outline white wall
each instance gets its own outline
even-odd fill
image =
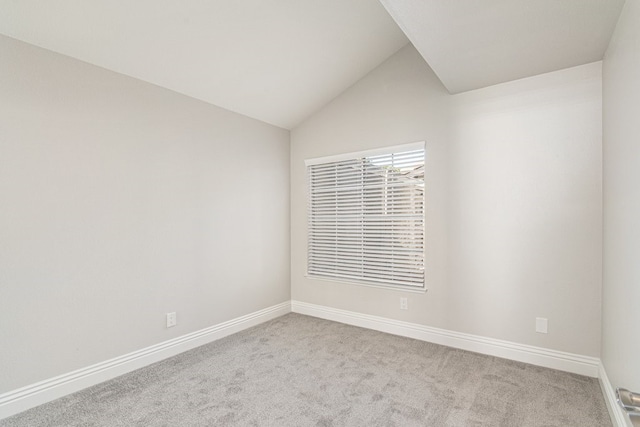
[[[409,45],[291,132],[292,299],[311,303],[590,356],[599,356],[601,301],[601,63],[596,63],[457,95],[450,96],[414,48]],[[421,294],[365,287],[306,278],[306,204],[304,159],[415,141],[427,140],[427,293]],[[534,333],[536,316],[549,318],[549,334]],[[409,298],[409,311],[399,310],[399,297],[404,294]]]
[[[625,387],[640,393],[640,338],[636,329],[640,323],[640,106],[640,0],[627,0],[603,62],[603,91],[604,119],[603,123],[604,171],[604,270],[603,293],[603,335],[602,360],[609,379],[614,387]]]
[[[160,88],[4,37],[0,37],[0,274],[0,393],[86,366],[289,300],[289,132]],[[178,326],[165,329],[165,312],[177,311]]]
[[[454,96],[448,162],[449,184],[449,291],[447,301],[448,327],[466,332],[590,356],[600,356],[602,245],[601,62],[503,84]],[[536,317],[549,318],[549,334],[538,334],[534,329]]]

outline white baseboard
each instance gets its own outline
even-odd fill
[[[112,359],[15,390],[0,395],[0,420],[23,411],[132,371],[286,314],[292,311],[298,313],[434,343],[471,351],[598,378],[613,422],[616,427],[632,427],[628,417],[617,404],[614,391],[599,360],[595,358],[451,331],[390,319],[296,301],[288,301],[283,303],[243,316]]]
[[[12,391],[0,395],[0,420],[15,414],[113,378],[224,337],[291,312],[290,300],[286,302],[191,333],[118,357],[102,362]]]
[[[322,306],[293,300],[291,303],[293,312],[375,330],[479,353],[569,372],[592,377],[598,377],[600,362],[598,358],[569,353],[468,334],[457,332],[401,321]]]
[[[599,366],[599,376],[598,376],[600,384],[604,397],[613,425],[617,427],[633,427],[633,426],[629,417],[617,403],[614,389],[608,378],[602,362]]]

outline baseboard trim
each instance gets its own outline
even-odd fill
[[[425,341],[456,348],[560,370],[592,377],[598,377],[600,362],[598,358],[569,353],[479,336],[451,331],[417,324],[323,306],[292,300],[291,304],[293,312],[375,330]]]
[[[292,300],[276,305],[118,357],[12,391],[0,395],[0,420],[26,410],[181,353],[286,314],[293,312],[425,341],[461,349],[598,378],[612,421],[616,427],[633,427],[628,417],[617,404],[614,391],[603,366],[597,358],[552,350],[474,335],[461,333],[427,326]]]
[[[124,355],[18,389],[0,395],[0,420],[31,408],[75,392],[159,361],[183,352],[219,339],[291,312],[290,300],[285,302],[191,333]]]
[[[618,404],[616,398],[614,388],[610,382],[607,375],[603,364],[600,362],[599,369],[599,373],[598,378],[613,425],[617,427],[633,427],[632,423],[629,417]]]

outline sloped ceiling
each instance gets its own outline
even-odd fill
[[[596,61],[602,59],[625,0],[200,0],[55,0],[0,0],[0,33],[93,64],[158,85],[280,127],[291,129],[411,41],[451,93],[455,93]]]
[[[602,60],[625,0],[380,0],[450,92],[456,93]]]
[[[20,0],[0,0],[0,33],[8,36],[167,88],[277,126],[290,129],[362,77],[406,44],[408,40],[379,2],[374,0],[61,0],[52,1]]]

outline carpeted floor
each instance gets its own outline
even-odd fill
[[[581,376],[445,347],[296,314],[289,314],[277,319],[6,419],[0,422],[3,427],[31,426],[400,426],[424,426],[599,427],[611,425],[597,380]]]

